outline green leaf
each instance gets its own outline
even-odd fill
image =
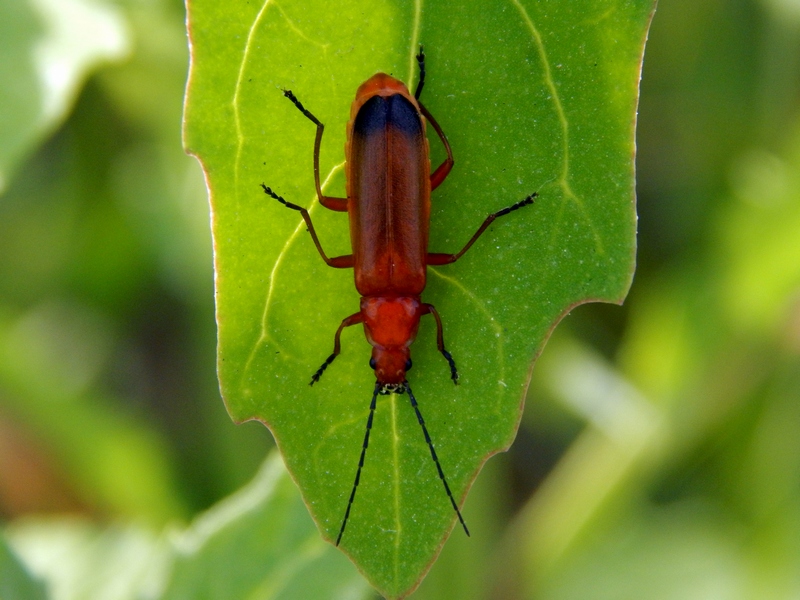
[[[0,88],[0,178],[0,194],[5,190],[13,170],[35,144],[41,141],[66,115],[86,74],[102,62],[121,59],[127,54],[129,45],[125,24],[117,9],[111,6],[85,0],[30,0],[0,3],[0,81],[5,82]]]
[[[185,111],[185,146],[202,162],[211,194],[219,333],[219,378],[228,410],[236,421],[259,419],[269,426],[324,538],[334,541],[341,525],[361,449],[375,374],[367,367],[370,351],[356,327],[343,331],[341,354],[313,389],[307,381],[330,352],[337,324],[359,308],[351,272],[329,269],[319,257],[299,217],[262,193],[258,185],[264,181],[289,201],[309,207],[327,255],[349,254],[347,218],[318,208],[311,171],[314,127],[280,92],[289,88],[326,126],[321,152],[321,172],[327,194],[344,196],[344,131],[356,87],[379,70],[415,84],[418,43],[426,44],[428,76],[422,99],[448,135],[457,163],[449,179],[432,195],[431,252],[456,252],[488,214],[539,191],[537,204],[498,220],[457,264],[430,269],[424,300],[435,305],[443,319],[447,346],[460,367],[461,385],[453,388],[446,363],[436,350],[434,321],[424,318],[413,352],[415,366],[409,377],[454,496],[461,502],[487,457],[510,446],[516,431],[533,360],[558,320],[575,305],[589,301],[622,302],[632,277],[635,248],[634,175],[634,126],[642,52],[654,2],[443,2],[424,7],[410,2],[353,2],[335,7],[311,3],[225,4],[199,0],[188,3],[192,61]],[[382,594],[395,598],[411,592],[432,563],[456,521],[407,396],[380,396],[361,481],[341,547]],[[431,139],[433,163],[445,156],[438,140]]]
[[[291,480],[288,476],[278,454],[274,453],[264,463],[259,473],[252,482],[199,517],[188,530],[173,538],[176,552],[169,585],[160,599],[179,599],[279,598],[284,599],[329,598],[356,599],[365,597],[369,588],[350,563],[320,539]]]
[[[369,588],[349,562],[320,539],[279,456],[275,452],[265,462],[253,481],[197,518],[190,527],[182,531],[169,530],[159,538],[152,532],[136,525],[100,527],[86,520],[74,518],[28,519],[13,523],[9,529],[9,539],[28,567],[47,582],[52,598],[59,600],[90,598],[125,600],[140,598],[179,599],[281,598],[286,600],[312,598],[335,598],[354,600],[366,597]],[[7,569],[0,538],[0,575]],[[31,596],[0,594],[2,598],[36,598]],[[0,577],[0,593],[7,579]]]
[[[33,578],[10,548],[9,548],[4,536],[0,535],[0,598],[5,599],[17,598],[28,600],[46,599],[45,587]]]

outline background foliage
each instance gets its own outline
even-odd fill
[[[663,0],[652,27],[645,63],[638,133],[639,268],[626,306],[582,306],[562,323],[537,364],[519,437],[509,453],[491,460],[472,492],[464,516],[483,533],[468,540],[453,536],[415,598],[790,598],[800,593],[800,441],[800,178],[799,75],[800,5],[794,0]],[[243,585],[263,596],[292,597],[295,581],[327,582],[323,597],[370,597],[350,565],[331,560],[273,461],[258,469],[272,443],[260,424],[231,425],[219,398],[214,375],[214,333],[210,247],[205,193],[198,166],[181,152],[179,125],[187,56],[182,7],[177,2],[133,1],[101,5],[98,25],[117,43],[76,53],[74,80],[52,122],[26,125],[26,114],[3,111],[0,166],[10,176],[0,202],[0,505],[5,525],[0,550],[0,596],[41,598],[43,584],[54,598],[127,598],[182,593],[224,555],[242,523],[275,544],[276,563],[233,565],[207,594],[222,598]],[[0,4],[21,25],[12,31],[56,32],[47,2]],[[3,49],[0,71],[10,82],[30,48],[22,40],[17,49]],[[75,0],[56,4],[85,14],[97,4]],[[37,104],[42,90],[32,77],[23,87]],[[282,529],[267,517],[277,509]],[[240,487],[238,495],[204,512]]]

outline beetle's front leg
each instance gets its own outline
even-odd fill
[[[342,330],[346,327],[361,323],[365,320],[360,312],[349,316],[342,321],[336,332],[335,337],[334,351],[326,360],[313,376],[309,385],[313,386],[314,383],[318,382],[323,373],[326,369],[340,353],[340,337]]]
[[[430,304],[422,304],[422,314],[432,314],[436,320],[437,328],[437,347],[440,352],[448,362],[451,372],[451,378],[454,384],[458,385],[458,372],[454,360],[449,352],[445,348],[443,340],[443,325],[440,317],[434,306]]]

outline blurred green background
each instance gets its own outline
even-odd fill
[[[273,442],[261,424],[232,425],[220,399],[215,376],[215,332],[208,206],[200,166],[181,150],[180,121],[188,58],[182,5],[175,1],[0,0],[0,321],[0,598],[244,597],[236,589],[260,590],[249,597],[370,598],[354,569],[318,538],[290,486],[269,487],[280,466],[265,460]],[[491,459],[465,505],[473,538],[455,533],[414,598],[651,599],[769,599],[800,597],[800,0],[662,0],[646,51],[638,126],[639,265],[625,306],[580,306],[560,324],[535,369],[520,433],[510,453]],[[233,526],[260,532],[248,519],[281,501],[297,536],[275,536],[276,526],[263,519],[272,559],[248,556]],[[274,583],[297,573],[287,566],[310,556],[329,562],[304,576],[316,591]],[[220,555],[228,558],[222,584],[204,581]],[[257,477],[223,506],[216,503]]]

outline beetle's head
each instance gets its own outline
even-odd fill
[[[416,336],[422,311],[422,306],[416,297],[397,297],[393,298],[375,297],[362,298],[361,306],[365,331],[368,340],[372,346],[372,354],[369,366],[374,370],[377,381],[386,389],[399,390],[406,380],[406,373],[411,367],[410,346]]]
[[[403,391],[407,371],[411,369],[412,363],[409,348],[405,346],[388,348],[382,347],[373,347],[372,356],[369,363],[371,368],[375,371],[376,380],[382,385],[384,391]]]

